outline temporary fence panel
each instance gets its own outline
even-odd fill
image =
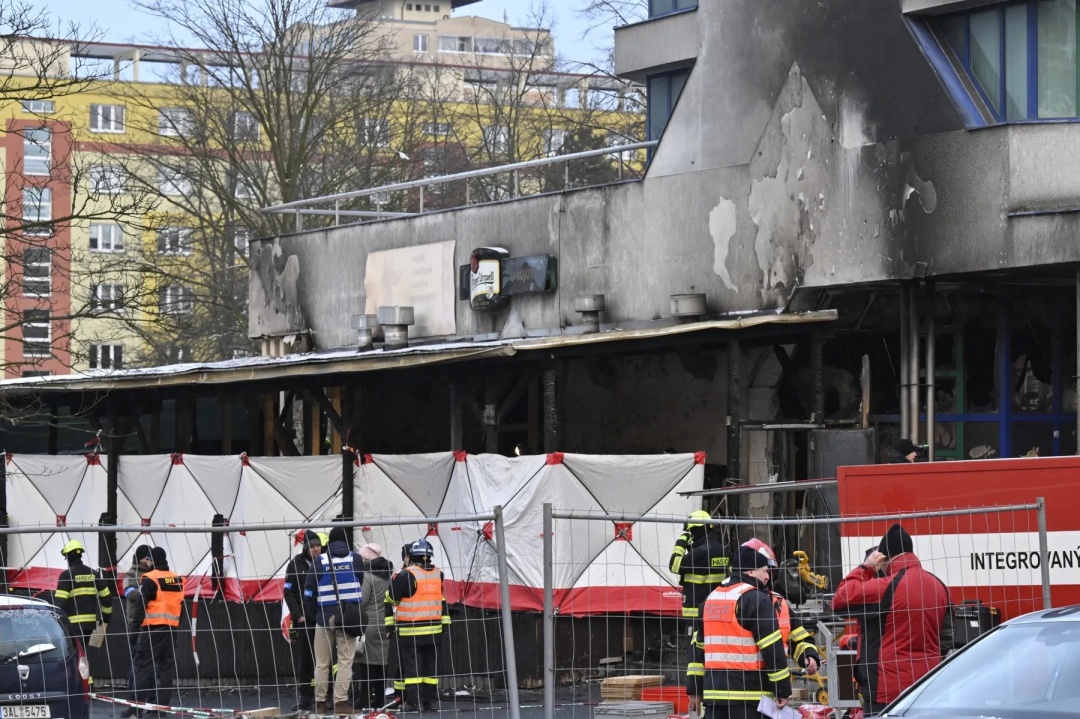
[[[124,597],[115,598],[103,645],[87,647],[94,679],[92,690],[100,702],[207,719],[272,708],[274,713],[288,714],[308,693],[324,694],[333,707],[335,678],[341,677],[347,692],[346,704],[359,710],[385,706],[394,692],[416,705],[431,700],[441,711],[466,711],[484,717],[518,719],[515,665],[506,661],[506,651],[513,655],[509,607],[502,613],[447,606],[451,620],[430,650],[436,664],[429,670],[409,659],[412,655],[394,637],[384,620],[388,606],[384,600],[392,572],[402,568],[397,555],[388,548],[385,563],[357,562],[357,569],[366,574],[362,586],[364,642],[348,664],[350,647],[362,644],[355,638],[346,650],[340,642],[320,689],[311,690],[313,647],[317,630],[301,622],[278,625],[276,603],[262,601],[239,603],[212,598],[198,575],[185,579],[196,588],[184,604],[179,627],[173,630],[174,667],[167,661],[140,674],[147,683],[131,687],[132,652],[147,635],[130,624],[129,603]],[[164,549],[171,565],[203,568],[202,538],[224,533],[232,537],[234,553],[243,545],[255,549],[250,560],[232,562],[232,577],[240,587],[258,586],[278,567],[258,565],[263,546],[289,557],[296,553],[287,535],[292,521],[259,523],[237,517],[257,504],[268,513],[288,511],[294,500],[305,514],[336,511],[334,500],[320,502],[314,497],[320,481],[316,473],[331,466],[314,461],[306,466],[312,473],[309,496],[288,498],[272,488],[283,464],[250,461],[229,486],[206,487],[201,497],[193,494],[208,466],[173,464],[169,480],[136,497],[134,504],[145,510],[154,490],[167,497],[170,483],[180,476],[189,505],[200,511],[233,507],[233,526],[224,530],[206,523],[181,526],[155,522],[151,533],[125,532]],[[336,525],[411,537],[413,529],[444,518],[437,514],[392,520],[374,517]],[[460,521],[493,528],[494,536],[500,535],[501,514],[499,509],[477,516],[444,517],[448,526]],[[20,635],[17,627],[0,628],[5,640],[20,650],[40,642],[40,638]],[[90,546],[96,546],[101,533],[111,529],[100,525],[72,528]],[[443,555],[434,564],[448,576],[462,576],[469,570]],[[38,536],[34,528],[4,529],[14,547],[30,545],[20,538]],[[158,691],[151,684],[156,673],[158,682],[179,684],[179,691]],[[244,497],[248,473],[260,473],[250,484],[262,497]],[[504,579],[495,545],[496,587]],[[132,463],[132,469],[152,469],[152,462]],[[83,695],[82,682],[75,682],[69,693]],[[120,529],[142,528],[121,520]],[[328,526],[314,520],[313,525],[324,530]]]
[[[1053,602],[1056,607],[1080,602],[1080,492],[1080,457],[987,460],[842,468],[838,473],[841,513],[849,517],[884,513],[1028,503],[1045,497],[1048,547],[1047,565]],[[915,540],[918,548],[938,558],[933,570],[949,582],[955,601],[977,600],[999,608],[1006,618],[1042,607],[1041,579],[1043,568],[1036,539],[1038,528],[1029,514],[986,517],[975,514],[944,521],[919,523]],[[860,556],[870,538],[882,528],[877,524],[844,525],[844,559],[846,564]]]

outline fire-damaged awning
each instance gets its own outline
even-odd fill
[[[604,345],[622,345],[636,342],[684,339],[688,335],[702,335],[774,329],[780,335],[784,326],[831,322],[838,318],[835,310],[804,313],[766,314],[635,329],[618,329],[588,334],[565,334],[518,339],[467,340],[415,345],[401,349],[345,350],[276,357],[255,357],[209,363],[195,363],[116,371],[98,370],[81,374],[14,379],[0,382],[0,396],[13,397],[23,395],[68,392],[96,392],[191,386],[206,386],[401,369],[510,357],[538,352],[565,352]]]

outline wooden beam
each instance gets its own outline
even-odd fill
[[[191,452],[192,438],[194,431],[194,400],[187,398],[177,399],[175,405],[175,417],[174,432],[175,446],[178,452],[185,453]]]
[[[308,399],[305,400],[305,407],[308,420],[305,427],[305,431],[309,433],[306,438],[310,456],[319,456],[322,452],[323,435],[322,431],[323,421],[322,423],[323,413],[317,401],[311,401],[311,393],[308,393]],[[322,391],[319,389],[318,394],[322,395]]]
[[[542,410],[540,402],[540,387],[537,378],[534,379],[529,386],[528,393],[528,408],[527,413],[528,439],[528,447],[530,452],[539,453],[541,449],[541,418]]]
[[[344,436],[346,430],[344,424],[340,411],[341,404],[340,399],[340,391],[338,391],[336,404],[332,399],[327,397],[323,390],[318,388],[305,391],[306,396],[316,402],[319,408],[326,416],[335,430],[340,434]],[[332,393],[339,388],[331,388]]]
[[[336,424],[331,417],[331,422],[334,427],[334,431],[331,435],[331,454],[336,455],[341,454],[344,440],[345,431],[341,413],[342,411],[342,389],[339,385],[338,387],[329,388],[329,401],[334,414],[338,419]]]
[[[273,392],[266,392],[261,398],[261,416],[263,428],[262,439],[263,443],[262,448],[262,452],[264,456],[276,456],[275,445],[275,428],[276,424],[275,397]]]
[[[462,393],[460,386],[452,382],[449,384],[450,400],[450,449],[453,451],[460,451],[464,449],[463,442],[463,426]]]

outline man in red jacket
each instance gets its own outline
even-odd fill
[[[876,625],[881,632],[868,632],[862,637],[859,660],[867,682],[861,694],[867,715],[878,714],[904,690],[939,664],[944,653],[942,640],[949,630],[950,601],[947,588],[937,577],[925,570],[913,552],[913,538],[898,524],[894,524],[883,537],[877,551],[872,553],[841,582],[833,599],[832,608],[838,613],[864,619],[864,631]]]

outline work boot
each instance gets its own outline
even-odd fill
[[[315,711],[317,715],[323,716],[327,714],[327,701],[317,701]]]
[[[356,713],[355,709],[350,706],[348,702],[336,702],[334,706],[334,714],[338,716],[348,715],[352,715]]]
[[[119,715],[123,719],[131,719],[136,716],[138,712],[135,707],[128,707]]]

